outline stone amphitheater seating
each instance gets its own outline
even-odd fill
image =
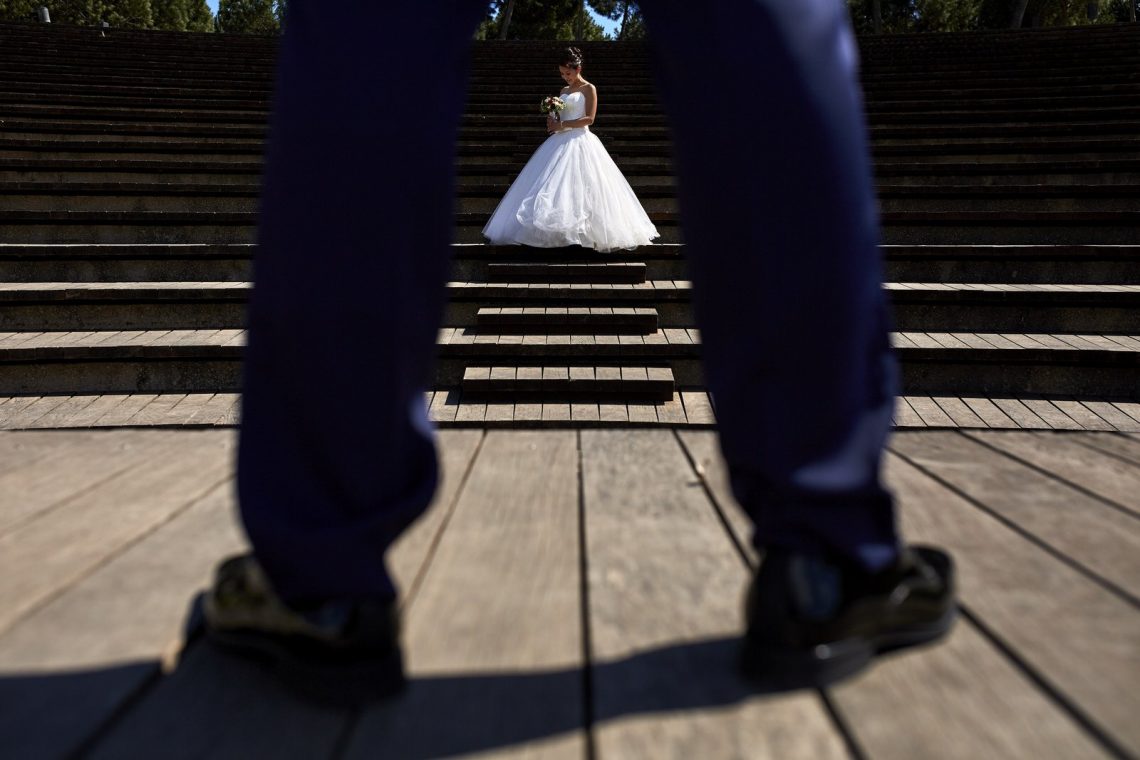
[[[1055,30],[867,38],[863,42],[863,75],[884,228],[884,250],[906,393],[1140,400],[1140,26],[1118,25]],[[266,38],[0,24],[0,395],[232,392],[239,388],[244,316],[275,46]],[[700,340],[691,311],[666,120],[659,110],[644,46],[631,43],[583,44],[593,79],[607,96],[596,129],[662,232],[661,244],[617,255],[578,249],[542,250],[484,245],[479,231],[522,164],[545,135],[533,101],[558,86],[551,63],[556,43],[488,42],[475,45],[470,102],[461,133],[453,273],[435,387],[450,399],[627,400],[668,403],[701,390]]]

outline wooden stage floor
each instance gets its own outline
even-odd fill
[[[712,431],[660,428],[585,430],[445,430],[441,434],[445,479],[435,505],[400,542],[389,559],[402,588],[410,689],[395,701],[353,713],[313,708],[278,690],[257,669],[194,643],[177,657],[180,625],[192,594],[204,585],[217,558],[244,546],[233,517],[233,429],[36,430],[0,433],[0,756],[7,758],[423,758],[447,756],[610,758],[1035,758],[1135,757],[1140,745],[1140,436],[1125,433],[1004,430],[907,430],[894,435],[886,467],[908,538],[949,546],[959,563],[962,615],[945,645],[889,658],[864,675],[825,691],[759,695],[733,674],[741,597],[755,556],[748,547],[746,522],[731,503]]]

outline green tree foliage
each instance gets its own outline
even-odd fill
[[[34,0],[27,2],[20,0],[0,0],[0,19],[23,20],[35,19],[35,10],[45,5],[49,10],[53,23],[73,25],[94,25],[105,21],[114,27],[137,28],[151,28],[153,20],[151,11],[150,0]]]
[[[1101,3],[1100,13],[1097,20],[1102,23],[1136,21],[1140,13],[1140,0],[1108,0]]]
[[[151,0],[154,19],[154,27],[158,29],[177,31],[184,31],[188,28],[190,5],[187,0]]]
[[[220,0],[217,16],[217,27],[219,31],[230,33],[276,34],[281,31],[280,12],[282,3],[271,0]]]
[[[589,5],[598,14],[612,20],[620,22],[615,39],[620,40],[629,40],[644,39],[646,33],[644,21],[639,4],[631,0],[588,0]]]
[[[212,31],[214,24],[213,14],[205,0],[0,0],[0,20],[34,20],[36,8],[48,6],[53,23],[72,25],[95,25],[105,21],[113,28],[159,29],[181,31]]]
[[[33,0],[0,0],[0,19],[5,20],[11,20],[26,21],[33,20],[35,13],[35,9],[43,3],[37,3]]]
[[[604,29],[589,14],[585,0],[514,0],[513,4],[508,0],[494,0],[488,4],[487,15],[476,33],[476,39],[497,39],[503,37],[503,23],[508,5],[512,5],[505,39],[583,40],[598,40],[607,39]]]
[[[214,27],[214,16],[206,0],[187,0],[188,15],[187,22],[187,31],[208,32],[213,31]]]
[[[894,33],[965,31],[976,29],[1007,29],[1015,19],[1022,3],[1017,0],[879,0],[882,17],[883,32]],[[1019,27],[1063,26],[1089,23],[1088,0],[1026,0]],[[873,29],[873,0],[848,0],[853,21],[858,33],[870,33]],[[1101,11],[1097,20],[1101,23],[1127,19],[1129,0],[1100,0]],[[1140,0],[1131,0],[1139,5]]]
[[[1068,25],[1088,23],[1087,8],[1087,0],[1029,0],[1025,4],[1019,27],[1034,27]],[[1010,27],[1018,4],[1009,0],[983,0],[979,15],[979,28],[1002,29]]]
[[[983,0],[880,0],[883,33],[896,33],[962,31],[976,28],[979,8]],[[853,22],[858,33],[871,33],[873,29],[873,0],[848,0]]]

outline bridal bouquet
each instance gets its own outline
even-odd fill
[[[565,109],[565,103],[560,97],[547,97],[542,100],[540,107],[540,112],[548,116],[552,115],[556,118],[559,118],[559,113]]]

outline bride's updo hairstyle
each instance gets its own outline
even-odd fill
[[[577,47],[568,47],[563,52],[560,65],[571,68],[578,69],[582,68],[583,60],[581,52]]]

